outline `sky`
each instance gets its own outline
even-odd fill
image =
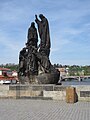
[[[20,50],[24,47],[27,40],[27,35],[28,29],[31,23],[31,22],[35,21],[35,15],[36,13],[39,17],[39,14],[43,14],[48,20],[49,24],[50,32],[51,47],[50,58],[51,63],[53,64],[72,65],[90,65],[90,0],[0,0],[0,52],[0,64],[13,63],[18,64],[19,60],[19,54]]]

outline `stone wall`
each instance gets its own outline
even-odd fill
[[[76,91],[78,98],[79,101],[90,101],[90,85],[77,85],[79,86],[74,86],[76,89]]]
[[[23,99],[27,98],[32,99],[44,99],[49,100],[47,99],[54,100],[62,100],[66,101],[66,88],[69,86],[57,85],[52,84],[46,85],[26,85],[18,84],[16,85],[0,85],[0,98],[13,98],[18,99],[23,98],[21,99],[25,98]],[[81,86],[72,86],[70,87],[74,87],[76,88],[77,98],[78,96],[78,101],[90,101],[90,86],[88,85],[86,86],[85,84],[84,86],[80,85]]]

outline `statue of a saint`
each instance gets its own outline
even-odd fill
[[[37,15],[34,16],[36,17],[35,21],[37,24],[40,38],[41,39],[40,44],[40,52],[44,54],[48,57],[49,57],[50,49],[51,46],[50,39],[49,26],[47,18],[41,14],[40,13],[39,18],[41,19],[40,21],[37,17]]]
[[[38,38],[37,29],[35,28],[35,24],[36,23],[32,22],[30,28],[29,27],[28,32],[27,39],[28,39],[26,44],[27,46],[31,45],[37,47]]]
[[[32,22],[30,28],[29,26],[27,38],[28,40],[26,44],[28,51],[27,65],[27,70],[29,74],[33,74],[37,73],[38,69],[37,71],[38,68],[37,65],[38,67],[37,63],[37,59],[35,55],[35,54],[37,51],[37,46],[38,38],[37,29],[35,28],[35,24],[36,23]]]
[[[19,75],[24,76],[26,75],[26,71],[27,59],[27,53],[26,48],[24,48],[20,51],[19,58]]]

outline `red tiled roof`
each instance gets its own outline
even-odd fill
[[[12,76],[6,76],[6,77],[2,75],[0,75],[0,80],[9,80],[7,79],[11,80],[15,80],[16,78]]]
[[[5,76],[1,75],[0,74],[0,78],[3,78]]]
[[[7,68],[1,68],[0,66],[0,70],[11,70]]]

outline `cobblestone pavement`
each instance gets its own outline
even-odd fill
[[[37,100],[21,99],[23,100],[19,99],[15,100],[11,99],[1,99],[0,102],[0,120],[90,120],[90,102],[78,102],[74,104],[67,104],[66,102],[62,101],[43,100]]]

